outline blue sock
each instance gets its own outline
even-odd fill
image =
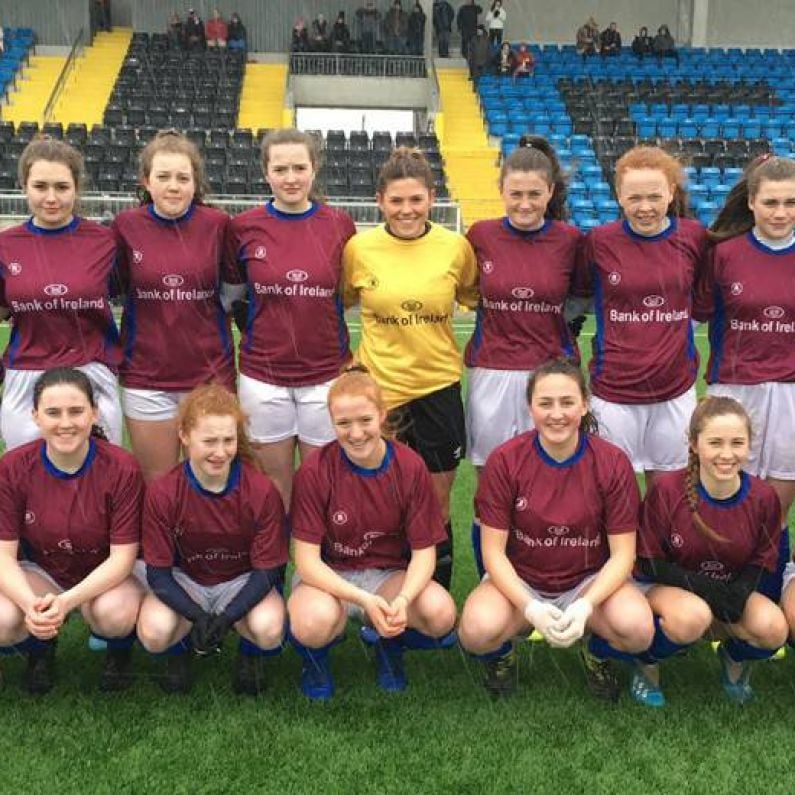
[[[132,648],[137,638],[135,630],[126,636],[120,637],[106,637],[94,631],[92,631],[91,635],[101,641],[104,641],[108,650],[117,649],[127,649]]]
[[[244,656],[253,657],[260,657],[275,656],[280,654],[285,646],[283,642],[275,647],[268,649],[262,648],[246,638],[240,637],[238,645],[238,653]]]
[[[643,663],[652,665],[657,663],[674,655],[678,652],[688,647],[690,644],[681,645],[674,642],[666,635],[662,629],[659,616],[654,616],[655,633],[650,647],[645,651],[634,656]]]
[[[483,563],[481,541],[481,526],[479,520],[473,520],[471,530],[471,540],[476,567],[479,579],[481,579],[485,573],[485,568]]]
[[[192,645],[190,641],[190,635],[188,634],[179,641],[174,644],[161,653],[164,656],[178,656],[186,654],[190,652],[192,648]]]
[[[479,655],[473,655],[479,660],[483,662],[488,662],[503,656],[511,651],[513,647],[512,641],[506,641],[500,646],[496,650]]]
[[[290,643],[304,662],[316,665],[324,665],[332,648],[344,639],[344,635],[340,635],[324,646],[313,648],[305,646],[289,632],[288,637]]]
[[[404,648],[410,650],[436,650],[442,648],[448,648],[455,644],[455,638],[450,638],[456,634],[452,631],[444,636],[437,638],[424,634],[413,628],[408,628],[399,636]]]
[[[744,641],[732,639],[721,643],[723,648],[730,658],[735,662],[739,663],[749,661],[765,660],[770,658],[776,653],[777,649],[763,649],[752,645]]]
[[[0,655],[6,656],[25,655],[29,653],[46,649],[51,644],[55,641],[45,641],[38,639],[30,635],[22,641],[11,646],[0,647]]]
[[[610,658],[622,661],[628,663],[634,663],[636,659],[636,655],[618,650],[607,642],[604,638],[595,634],[592,634],[589,641],[588,648],[591,653],[598,658],[604,660]]]

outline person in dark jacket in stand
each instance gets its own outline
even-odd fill
[[[440,59],[449,57],[449,41],[453,22],[455,18],[455,13],[453,8],[447,0],[434,0],[433,11],[433,24],[434,32],[437,38],[439,55]]]
[[[481,6],[475,4],[475,0],[470,0],[459,8],[456,18],[457,27],[461,35],[461,56],[468,60],[469,55],[469,48],[470,42],[476,35],[478,23],[478,18],[482,10]]]
[[[617,29],[617,23],[611,22],[608,28],[601,32],[600,37],[600,53],[602,57],[613,56],[619,55],[621,51],[622,43],[620,32]]]
[[[375,7],[374,0],[366,0],[365,5],[357,9],[356,14],[359,26],[359,48],[362,53],[375,53],[378,39],[378,31],[381,14]]]
[[[408,50],[410,55],[419,56],[423,54],[424,46],[424,35],[426,20],[426,16],[419,1],[420,0],[416,0],[408,18]]]
[[[184,38],[186,49],[193,51],[202,50],[206,49],[206,41],[204,24],[194,9],[190,9],[186,20],[184,24]]]
[[[473,82],[477,84],[480,77],[486,72],[492,58],[491,51],[491,47],[485,27],[482,25],[477,25],[476,34],[469,44],[469,62],[470,76]]]
[[[648,29],[646,26],[642,26],[633,40],[631,46],[632,52],[639,61],[642,61],[645,56],[652,54],[652,39],[648,34]]]

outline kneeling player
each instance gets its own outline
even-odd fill
[[[143,545],[147,580],[153,592],[145,597],[138,625],[139,640],[149,652],[168,654],[167,674],[161,682],[166,692],[187,692],[192,686],[187,654],[191,646],[201,655],[217,650],[231,626],[241,635],[233,682],[235,692],[257,696],[263,688],[261,657],[280,652],[284,635],[285,610],[280,588],[287,550],[282,501],[271,481],[255,467],[245,432],[245,417],[234,395],[216,384],[196,388],[181,402],[179,414],[179,435],[186,452],[186,460],[149,486],[144,511]]]
[[[297,573],[295,586],[288,604],[292,641],[303,661],[301,691],[312,700],[330,699],[334,691],[329,661],[329,649],[343,634],[349,615],[367,622],[361,636],[375,645],[379,687],[387,691],[403,691],[407,685],[401,656],[404,648],[439,648],[454,641],[455,605],[449,593],[432,578],[436,561],[436,545],[447,537],[429,473],[420,457],[407,446],[384,438],[386,411],[380,388],[363,368],[355,367],[340,376],[331,386],[328,399],[330,414],[337,438],[306,461],[297,474],[293,492],[291,515]]]
[[[476,507],[482,522],[482,551],[487,575],[466,601],[459,629],[461,644],[485,663],[485,686],[493,695],[507,695],[516,686],[516,662],[511,639],[536,628],[552,646],[567,647],[580,640],[587,631],[593,633],[581,650],[589,688],[598,697],[614,702],[620,689],[608,657],[646,650],[653,635],[652,614],[640,591],[627,580],[634,562],[640,493],[628,458],[618,447],[587,432],[592,421],[588,411],[586,386],[580,369],[563,359],[539,366],[529,380],[527,394],[535,430],[520,435],[498,447],[488,458],[477,490]]]
[[[686,470],[665,474],[654,483],[646,497],[642,513],[638,565],[641,575],[651,582],[646,594],[655,616],[656,630],[652,646],[639,657],[630,692],[637,701],[650,706],[662,706],[665,700],[659,685],[658,663],[711,631],[722,639],[718,651],[722,667],[722,684],[730,700],[745,704],[752,696],[749,678],[751,661],[768,658],[786,641],[787,625],[781,609],[764,593],[777,569],[780,528],[780,503],[772,486],[742,470],[749,457],[752,430],[747,412],[736,400],[726,397],[710,397],[701,402],[691,417],[689,436],[689,464]]]

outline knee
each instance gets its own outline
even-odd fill
[[[424,590],[417,600],[416,607],[417,615],[422,625],[421,629],[427,634],[437,638],[449,633],[455,624],[456,614],[455,603],[447,591],[435,583],[431,583]]]
[[[758,618],[751,634],[750,642],[757,647],[765,649],[778,649],[786,643],[789,632],[789,628],[786,618],[781,610],[775,608],[766,611],[764,616]]]
[[[121,637],[129,634],[135,627],[141,602],[140,595],[128,589],[117,588],[100,595],[88,605],[86,610],[91,628],[106,637]]]
[[[27,633],[24,627],[24,613],[12,602],[4,598],[0,598],[0,646],[10,646],[20,641],[22,636],[26,635]]]
[[[146,651],[155,654],[164,652],[177,640],[174,636],[179,624],[179,617],[174,613],[168,614],[172,611],[161,610],[155,611],[142,609],[136,628],[139,641]]]
[[[481,653],[491,650],[502,638],[505,628],[499,625],[489,610],[471,597],[465,604],[462,613],[458,632],[461,645],[468,651],[474,653]]]
[[[700,599],[693,599],[686,610],[680,611],[675,614],[666,614],[661,617],[663,630],[668,638],[675,643],[682,645],[692,644],[698,640],[707,632],[713,621],[713,615],[707,603]]]
[[[283,606],[278,609],[268,609],[263,605],[253,608],[241,623],[243,631],[248,634],[253,642],[262,649],[271,649],[281,645],[284,639],[285,629],[285,616]]]
[[[333,639],[336,628],[342,617],[342,606],[335,600],[329,599],[299,606],[289,605],[290,629],[293,636],[301,643],[306,646],[315,647],[324,645]]]

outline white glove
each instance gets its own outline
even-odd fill
[[[585,632],[586,624],[593,611],[593,605],[584,598],[579,598],[570,604],[556,623],[549,627],[548,641],[551,646],[558,648],[567,648],[581,638]]]
[[[524,616],[531,625],[548,640],[548,629],[562,619],[563,613],[560,609],[548,602],[536,599],[531,599],[525,608],[524,612]]]

